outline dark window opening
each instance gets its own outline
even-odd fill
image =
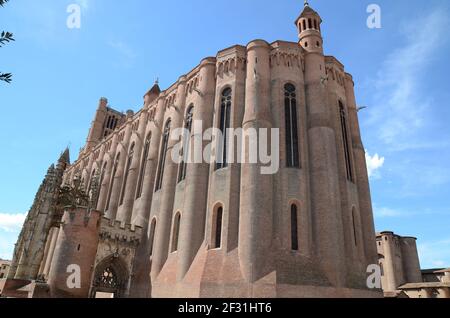
[[[353,176],[351,160],[350,145],[350,143],[347,125],[347,118],[345,110],[343,105],[341,101],[339,101],[339,105],[340,117],[342,134],[344,151],[345,161],[347,174],[347,178],[348,180],[353,182]]]
[[[113,169],[113,172],[111,176],[109,189],[108,192],[106,207],[105,211],[108,211],[110,204],[113,188],[117,171],[120,158],[120,153],[119,153],[116,158]]]
[[[149,250],[149,255],[152,256],[153,254],[154,241],[156,228],[156,219],[153,219],[151,225],[150,230],[150,234],[149,243],[150,241]]]
[[[232,96],[232,92],[231,88],[226,88],[222,93],[220,112],[220,119],[219,128],[222,134],[222,138],[219,140],[218,153],[218,157],[217,155],[218,160],[216,164],[216,170],[224,168],[228,166],[228,146],[227,148],[228,140],[228,131],[230,127],[231,119]]]
[[[357,236],[356,221],[355,209],[353,209],[352,214],[353,229],[354,239],[355,246],[359,245],[358,244]]]
[[[220,206],[217,210],[215,220],[215,227],[214,225],[215,231],[214,244],[214,248],[220,248],[221,246],[222,233],[223,213],[223,208],[221,207]]]
[[[144,178],[145,176],[148,158],[150,146],[151,138],[151,134],[149,134],[146,139],[141,163],[139,175],[137,192],[136,193],[136,199],[140,198],[142,195]]]
[[[177,252],[178,250],[179,234],[180,230],[181,214],[179,213],[178,212],[176,216],[175,216],[173,228],[172,247],[172,252]]]
[[[180,163],[178,175],[178,182],[180,182],[186,179],[187,167],[187,163],[189,158],[190,152],[190,141],[192,128],[193,118],[193,113],[194,107],[195,106],[191,105],[187,113],[185,123],[185,127],[184,127],[187,133],[188,131],[188,135],[182,137],[184,138],[182,152],[182,156],[183,158],[181,163]]]
[[[299,144],[298,125],[297,106],[297,102],[296,89],[294,85],[290,84],[286,84],[284,88],[285,88],[285,115],[286,137],[286,145],[287,167],[292,168],[299,168],[300,166]]]
[[[124,179],[123,182],[122,189],[120,197],[120,201],[119,205],[121,206],[123,204],[125,195],[126,193],[128,179],[130,171],[131,171],[134,153],[135,144],[133,143],[130,148],[129,154],[128,157],[127,162]]]
[[[297,207],[294,203],[291,207],[291,240],[292,244],[291,247],[293,251],[298,251],[299,249],[298,236],[298,211]]]
[[[159,168],[157,176],[156,188],[156,192],[157,191],[161,190],[162,186],[163,179],[166,160],[168,149],[169,135],[170,137],[170,134],[171,124],[170,119],[166,124],[164,132],[162,138],[162,144],[159,161]]]

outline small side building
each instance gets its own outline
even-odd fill
[[[401,297],[405,295],[410,298],[450,298],[450,269],[438,270],[421,270],[419,257],[416,243],[417,239],[413,237],[403,237],[396,234],[394,232],[386,231],[377,234],[377,246],[379,262],[382,276],[382,286],[385,297]]]
[[[0,294],[1,296],[6,280],[6,278],[8,274],[11,263],[11,262],[6,260],[0,259]]]
[[[6,278],[9,271],[9,269],[11,265],[11,261],[7,261],[7,260],[0,259],[0,279]]]

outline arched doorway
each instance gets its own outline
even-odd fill
[[[124,262],[116,255],[112,255],[99,263],[96,267],[91,290],[91,298],[124,298],[128,287],[129,277],[127,268]]]

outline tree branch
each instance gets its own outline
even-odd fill
[[[15,41],[15,40],[12,33],[6,31],[2,31],[2,33],[0,35],[0,47],[1,47],[6,43],[13,41]]]
[[[12,74],[10,73],[0,73],[0,81],[3,81],[7,83],[11,83],[12,78]]]

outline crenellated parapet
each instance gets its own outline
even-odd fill
[[[102,220],[99,235],[101,241],[110,242],[114,242],[135,247],[140,244],[142,235],[142,228],[138,226],[133,226],[129,224],[124,225],[118,221],[112,221],[105,217]]]

